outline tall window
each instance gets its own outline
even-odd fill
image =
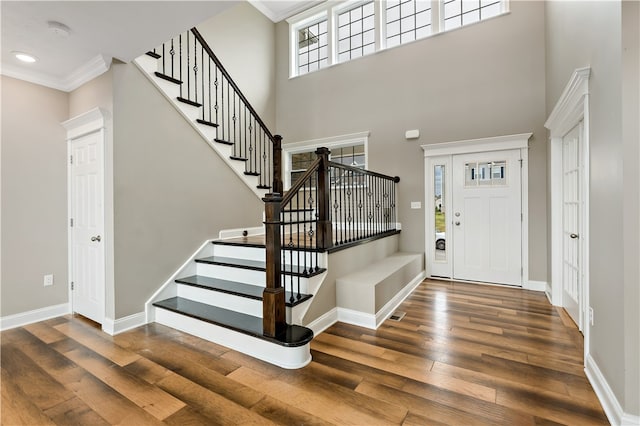
[[[338,61],[342,62],[375,52],[375,24],[374,3],[371,1],[343,12],[338,15]]]
[[[298,74],[301,75],[322,68],[328,65],[328,45],[327,22],[326,19],[304,27],[297,30],[298,62]]]
[[[430,0],[388,0],[386,3],[385,18],[386,22],[386,47],[391,47],[408,42],[423,38],[431,34],[431,21],[432,17]]]

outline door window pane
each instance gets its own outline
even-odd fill
[[[434,200],[435,210],[434,214],[435,220],[434,226],[435,232],[435,261],[446,261],[446,222],[444,181],[445,181],[445,165],[434,165]]]

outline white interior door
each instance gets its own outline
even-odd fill
[[[562,142],[562,207],[563,211],[562,230],[563,259],[562,268],[562,293],[563,307],[582,331],[583,319],[581,315],[582,311],[580,302],[582,293],[581,286],[582,279],[581,262],[581,217],[582,201],[580,181],[582,172],[581,159],[581,145],[580,140],[582,128],[581,122],[565,135]]]
[[[457,155],[453,156],[453,165],[452,212],[448,215],[452,223],[453,241],[453,275],[454,279],[522,286],[522,215],[520,150],[510,150],[481,153]]]
[[[101,131],[97,131],[71,141],[70,188],[70,200],[72,224],[71,229],[71,255],[72,305],[73,311],[100,323],[104,322],[105,302],[105,254],[103,237],[104,233],[104,166],[103,135]]]

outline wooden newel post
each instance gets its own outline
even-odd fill
[[[282,135],[274,135],[273,144],[273,176],[272,193],[283,194],[282,165]]]
[[[280,211],[282,196],[280,193],[271,193],[266,195],[263,199],[265,203],[265,211],[266,265],[266,287],[263,292],[263,333],[265,336],[274,337],[286,328],[285,306],[285,293],[284,289],[281,285],[281,230]]]
[[[317,232],[317,247],[323,249],[328,249],[333,246],[332,231],[332,225],[330,219],[330,188],[331,190],[329,163],[329,158],[330,150],[324,146],[316,150],[316,155],[322,160],[318,172],[318,176],[317,213],[318,217]]]

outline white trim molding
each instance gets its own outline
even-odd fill
[[[528,141],[531,137],[533,133],[521,133],[523,134],[506,135],[500,136],[438,143],[421,145],[425,157],[430,157],[446,155],[467,154],[481,152],[497,151],[528,148]]]
[[[589,184],[590,180],[589,159],[590,155],[589,128],[589,86],[590,68],[586,67],[575,70],[545,124],[550,133],[549,177],[550,187],[550,216],[551,284],[550,298],[553,305],[562,306],[562,253],[563,247],[562,234],[563,213],[562,202],[562,177],[563,173],[562,162],[562,145],[564,136],[582,121],[582,154],[583,174],[580,184],[583,189],[583,205],[581,223],[589,224]],[[589,268],[585,267],[583,273],[582,280],[581,315],[584,320],[589,318]],[[581,247],[583,252],[581,261],[581,265],[589,265],[589,226],[583,226],[580,232]],[[585,320],[582,329],[584,337],[584,358],[586,363],[589,353],[590,323]]]
[[[594,359],[589,354],[585,358],[585,373],[597,396],[602,406],[609,421],[612,425],[629,426],[636,425],[640,425],[640,416],[636,416],[623,411],[622,407],[598,366]]]
[[[115,335],[132,329],[146,324],[146,315],[144,311],[114,320],[110,318],[105,318],[102,326],[102,330],[106,333],[110,335]]]
[[[523,289],[535,291],[539,291],[544,292],[546,291],[548,286],[547,282],[541,281],[530,280],[526,280],[523,285]]]
[[[71,312],[69,303],[62,303],[64,304],[55,305],[16,314],[6,316],[0,318],[0,331],[2,331],[42,321],[68,314]]]

